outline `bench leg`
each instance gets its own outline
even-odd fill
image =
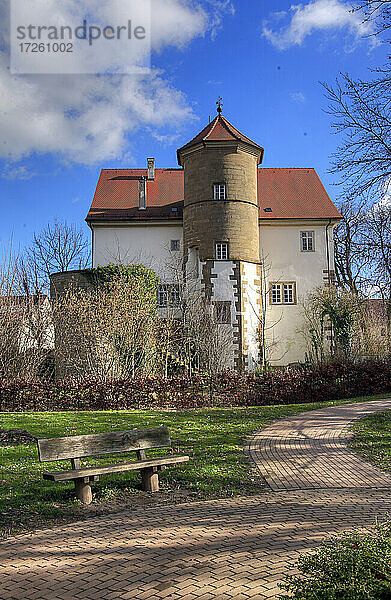
[[[75,490],[77,498],[80,499],[83,504],[89,505],[92,501],[92,494],[91,487],[89,484],[89,478],[83,478],[79,478],[75,479]]]
[[[159,491],[159,482],[157,468],[155,467],[149,467],[141,470],[142,480],[142,490],[146,491],[153,492]]]

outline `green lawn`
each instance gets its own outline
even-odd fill
[[[354,436],[349,444],[352,449],[360,454],[365,459],[380,467],[382,470],[391,472],[391,411],[386,411],[382,412],[378,412],[363,418],[355,422],[352,427]]]
[[[243,452],[246,437],[277,419],[300,412],[326,406],[333,403],[311,403],[299,405],[222,409],[207,409],[187,411],[151,411],[143,410],[87,412],[0,413],[0,429],[25,429],[39,438],[67,436],[164,425],[169,427],[174,451],[190,454],[190,462],[179,467],[172,467],[160,475],[162,494],[154,495],[153,500],[176,501],[186,499],[230,496],[262,492],[262,487]],[[36,445],[30,445],[10,446],[0,446],[0,532],[2,536],[18,531],[65,520],[83,518],[93,513],[133,506],[152,500],[149,495],[140,491],[140,472],[108,475],[93,485],[94,501],[90,507],[83,507],[75,500],[72,482],[54,483],[43,480],[42,471],[69,468],[69,461],[39,464]],[[95,459],[85,459],[82,464],[89,465],[129,460],[129,455],[116,455]],[[366,401],[372,397],[338,402]]]

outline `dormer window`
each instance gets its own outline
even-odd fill
[[[224,242],[219,242],[217,243],[216,244],[216,259],[219,260],[228,260],[228,243]]]
[[[224,183],[215,183],[213,187],[214,189],[214,200],[225,200],[226,198],[226,184]]]

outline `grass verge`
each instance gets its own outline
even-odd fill
[[[25,429],[38,438],[68,436],[166,425],[170,430],[174,452],[190,454],[190,462],[182,466],[170,468],[160,474],[161,492],[151,495],[140,491],[140,472],[107,475],[93,485],[94,501],[89,507],[82,506],[74,497],[74,488],[72,482],[54,483],[42,479],[43,470],[57,470],[70,467],[68,461],[41,464],[38,460],[36,445],[0,446],[0,536],[4,537],[15,533],[61,522],[67,522],[115,510],[132,509],[152,503],[162,503],[260,493],[263,486],[242,450],[247,437],[277,419],[330,405],[365,401],[385,396],[359,398],[336,402],[247,408],[209,409],[186,411],[157,411],[143,410],[86,412],[0,413],[0,429]],[[84,466],[129,460],[132,454],[83,459]]]
[[[391,472],[391,411],[384,411],[375,413],[358,420],[352,425],[353,437],[349,443],[350,447],[364,458],[384,471]]]

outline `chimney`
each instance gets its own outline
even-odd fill
[[[147,178],[143,177],[139,180],[139,210],[146,210],[146,179]]]
[[[148,170],[148,180],[154,180],[155,178],[155,159],[153,158],[147,158]]]

